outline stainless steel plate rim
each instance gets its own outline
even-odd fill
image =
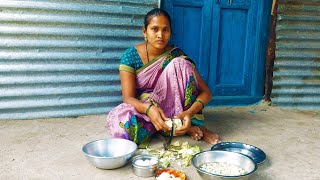
[[[211,150],[221,150],[226,151],[239,153],[250,157],[251,158],[258,164],[259,164],[265,161],[266,159],[266,154],[259,148],[250,144],[239,142],[221,142],[211,147]],[[245,153],[241,153],[244,151],[248,151],[253,154],[253,155]]]

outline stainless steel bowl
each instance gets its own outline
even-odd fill
[[[103,139],[90,142],[83,146],[82,150],[84,154],[88,161],[92,163],[95,167],[102,169],[113,169],[121,167],[128,163],[136,151],[137,149],[137,144],[129,140],[124,139],[120,139],[112,138],[110,139]]]
[[[133,170],[134,174],[140,177],[150,177],[154,176],[154,175],[157,170],[157,168],[158,158],[153,156],[147,155],[140,155],[133,157],[132,162]],[[142,161],[140,160],[144,161],[149,160],[149,161],[153,161],[153,163],[142,165],[137,163],[138,161]]]
[[[246,180],[249,179],[250,175],[254,173],[257,169],[257,164],[249,157],[245,155],[233,152],[224,151],[220,151],[216,150],[218,151],[204,151],[196,154],[192,159],[192,164],[196,169],[198,173],[202,178],[203,179],[207,180],[236,179]],[[222,163],[222,162],[238,166],[245,170],[246,174],[238,176],[222,176],[224,175],[210,173],[200,169],[200,166],[205,163],[209,163],[210,162],[217,162]]]

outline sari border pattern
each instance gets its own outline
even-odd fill
[[[124,71],[135,74],[136,73],[135,69],[129,66],[122,64],[120,64],[119,69],[119,71]]]
[[[137,69],[135,73],[137,74],[142,71],[142,70],[146,68],[162,57],[165,56],[165,55],[170,53],[172,49],[169,50],[157,56],[147,63],[141,67],[142,68]]]

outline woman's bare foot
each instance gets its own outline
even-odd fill
[[[190,126],[190,128],[188,129],[186,134],[188,135],[193,139],[198,141],[199,140],[203,137],[203,133],[199,127],[197,126]]]
[[[203,135],[203,140],[208,143],[213,144],[213,145],[221,142],[221,140],[218,134],[214,133],[205,127],[203,126],[201,126],[200,129],[202,131]]]

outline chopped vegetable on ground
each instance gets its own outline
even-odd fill
[[[201,151],[199,146],[192,146],[187,142],[182,143],[182,144],[178,141],[175,142],[169,146],[167,151],[163,149],[159,150],[151,149],[147,148],[148,153],[158,157],[159,158],[159,162],[158,164],[160,168],[166,168],[170,166],[170,165],[173,161],[177,161],[178,166],[189,166],[191,162],[192,157],[197,153]]]

